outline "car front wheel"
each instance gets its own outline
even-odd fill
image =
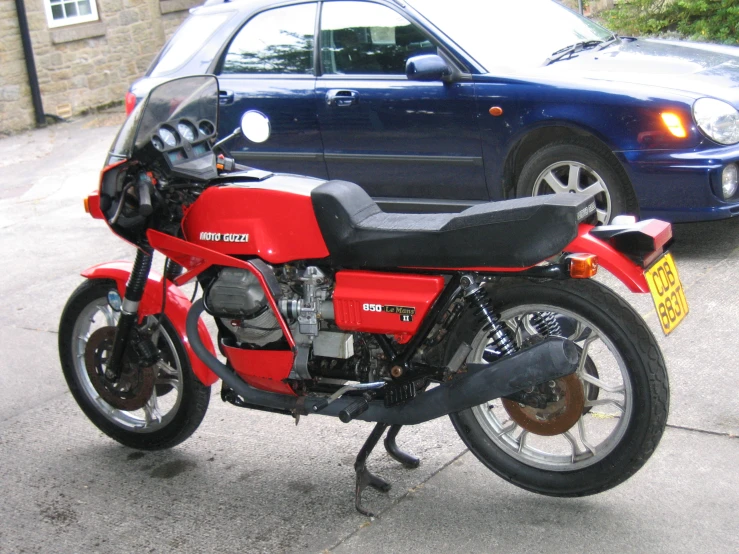
[[[520,197],[581,192],[591,194],[595,197],[598,224],[607,224],[618,214],[638,214],[638,206],[632,189],[613,160],[609,160],[609,153],[596,145],[585,145],[578,141],[551,143],[533,154],[525,164],[520,174],[517,185],[517,196]]]

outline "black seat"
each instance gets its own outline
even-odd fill
[[[419,214],[384,213],[365,191],[356,184],[344,181],[329,181],[315,188],[311,195],[318,223],[334,264],[347,267],[378,268],[398,267],[417,268],[466,268],[483,267],[516,268],[532,266],[561,251],[577,235],[577,223],[590,219],[596,212],[593,197],[582,194],[552,195],[503,201],[478,205],[459,213]]]

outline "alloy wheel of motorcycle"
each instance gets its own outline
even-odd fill
[[[550,402],[546,409],[530,408],[509,400],[498,400],[471,409],[477,420],[496,445],[509,452],[512,457],[534,467],[552,471],[565,471],[589,466],[605,458],[622,439],[632,415],[633,389],[623,358],[608,337],[591,322],[576,314],[551,305],[522,305],[500,312],[501,320],[514,332],[515,340],[519,345],[536,333],[529,322],[533,314],[543,311],[553,312],[575,321],[580,329],[590,331],[587,338],[578,344],[583,367],[576,374],[556,381],[555,386],[564,390],[560,402]],[[471,354],[474,360],[481,360],[486,346],[486,334],[483,330],[476,339],[476,347]],[[585,400],[585,384],[598,388],[600,398],[596,400]],[[592,377],[584,368],[588,359],[598,368],[599,378]],[[590,407],[598,410],[584,413]]]
[[[159,326],[156,317],[150,316],[143,322],[152,329],[151,339],[160,351],[162,361],[153,368],[142,368],[139,375],[132,373],[123,379],[123,390],[106,390],[107,385],[102,376],[119,315],[107,303],[107,293],[116,287],[112,281],[93,280],[84,283],[75,291],[68,302],[61,319],[59,343],[61,361],[66,380],[77,402],[91,421],[104,432],[116,440],[130,447],[148,450],[168,448],[182,442],[193,433],[204,417],[210,397],[210,388],[202,385],[192,373],[188,359],[173,328],[165,317]],[[92,362],[96,367],[87,367]]]
[[[501,399],[451,415],[451,419],[464,442],[483,463],[500,476],[525,489],[554,496],[579,496],[597,493],[621,483],[641,467],[659,442],[666,422],[669,396],[666,369],[656,341],[643,320],[624,302],[607,288],[591,281],[537,282],[515,281],[492,291],[494,304],[519,345],[538,339],[530,317],[537,312],[548,311],[577,322],[577,330],[570,338],[580,347],[581,365],[575,375],[544,385],[558,392],[544,410]],[[488,342],[486,330],[480,330],[473,341],[469,361],[482,362]],[[471,316],[465,324],[475,325]]]

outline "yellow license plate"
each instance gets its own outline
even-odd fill
[[[688,306],[683,287],[678,274],[674,260],[671,254],[667,253],[655,263],[644,273],[653,299],[663,332],[667,335],[677,327],[689,312]]]

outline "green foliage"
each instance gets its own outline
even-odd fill
[[[714,42],[739,45],[739,2],[735,0],[623,0],[612,9],[599,15],[606,25],[620,34],[636,36],[643,35],[656,35],[668,33],[676,33],[684,37],[705,42]]]

